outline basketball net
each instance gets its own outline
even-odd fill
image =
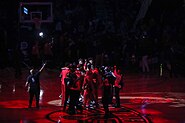
[[[34,18],[33,21],[35,25],[35,27],[38,31],[39,30],[41,26],[41,22],[39,18]]]

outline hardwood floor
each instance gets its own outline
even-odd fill
[[[62,111],[62,107],[60,104],[61,99],[59,98],[60,92],[60,86],[59,71],[55,70],[51,70],[45,69],[41,75],[41,86],[40,109],[34,108],[35,104],[33,104],[33,108],[29,109],[28,106],[28,94],[26,89],[24,85],[29,71],[27,69],[23,69],[21,78],[14,78],[14,70],[10,68],[6,69],[0,70],[0,122],[3,123],[67,123],[71,122],[76,123],[92,122],[97,123],[157,123],[185,123],[185,78],[181,77],[176,78],[164,77],[160,77],[156,74],[144,75],[140,73],[125,73],[125,85],[121,92],[121,108],[115,108],[110,105],[111,116],[108,118],[104,118],[104,110],[100,101],[100,108],[83,110],[83,113],[81,114],[70,115]],[[99,95],[99,99],[101,99],[101,95]]]

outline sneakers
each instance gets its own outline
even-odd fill
[[[59,98],[62,98],[62,95],[59,95]]]
[[[116,108],[120,108],[120,105],[116,104],[111,105]]]
[[[114,105],[115,108],[120,108],[120,105],[116,105],[118,104]]]
[[[107,119],[112,117],[112,116],[111,112],[107,112],[109,113],[105,113],[104,118]]]
[[[73,115],[77,113],[75,110],[69,110],[69,108],[66,112],[70,115]]]

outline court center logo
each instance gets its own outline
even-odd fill
[[[140,114],[140,113],[128,108],[124,107],[120,108],[116,108],[110,107],[111,115],[107,118],[104,117],[104,112],[103,108],[92,109],[84,110],[82,114],[78,114],[72,115],[67,114],[67,113],[60,110],[49,113],[46,117],[47,117],[47,119],[55,123],[67,123],[71,122],[84,123],[94,123],[98,122],[117,123],[124,123],[122,122],[131,123],[135,122],[144,123],[149,123],[151,122],[147,116],[145,115]]]
[[[91,122],[91,123],[95,122],[120,123],[124,122],[129,123],[137,122],[142,123],[150,123],[151,121],[147,115],[138,112],[133,109],[132,109],[125,107],[119,108],[115,108],[110,106],[109,108],[112,114],[109,118],[105,118],[104,116],[104,112],[103,108],[99,108],[95,109],[84,110],[82,114],[80,114],[70,115],[65,112],[63,112],[60,110],[54,111],[50,113],[47,115],[47,119],[53,122],[64,123],[72,122],[87,123]],[[134,104],[138,105],[149,104],[168,104],[168,107],[176,108],[179,107],[185,107],[185,100],[181,98],[183,96],[184,98],[184,94],[178,93],[166,93],[164,97],[164,93],[162,98],[162,93],[160,92],[151,92],[153,93],[147,92],[142,92],[138,93],[133,93],[134,96],[120,96],[120,99],[126,104]],[[48,103],[48,104],[58,106],[60,106],[61,102],[61,100],[53,100],[49,102]],[[142,96],[136,96],[137,95],[144,95]],[[150,95],[151,96],[146,96],[146,95]],[[172,97],[176,97],[177,98],[172,98]]]

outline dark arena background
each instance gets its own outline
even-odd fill
[[[0,3],[0,98],[0,123],[97,123],[185,123],[185,24],[185,0],[18,0],[1,0]],[[67,111],[63,111],[61,88],[61,81],[60,74],[63,67],[68,63],[74,66],[78,66],[79,59],[88,60],[90,57],[93,61],[94,68],[98,68],[101,72],[107,68],[116,66],[121,70],[124,84],[120,91],[120,107],[115,106],[116,99],[114,95],[115,91],[112,91],[113,96],[111,105],[109,104],[110,115],[106,117],[102,102],[102,85],[98,86],[98,100],[99,106],[84,108],[82,113],[71,114]],[[35,108],[35,97],[33,100],[32,108],[28,108],[29,100],[29,94],[25,85],[31,69],[36,68],[40,68],[45,63],[47,63],[40,76],[40,87],[39,108]],[[83,102],[83,97],[81,97],[79,102]]]

